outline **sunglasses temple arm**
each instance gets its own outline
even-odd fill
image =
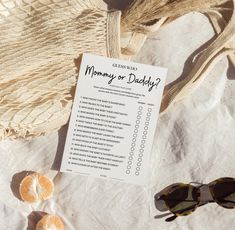
[[[177,217],[177,215],[174,215],[164,220],[167,222],[170,222],[176,219]]]
[[[165,214],[159,215],[157,215],[153,218],[157,219],[171,215],[173,214],[170,212]],[[176,215],[172,215],[174,216],[169,217],[166,219],[164,220],[167,222],[169,222],[174,220],[178,217]]]

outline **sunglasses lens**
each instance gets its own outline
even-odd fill
[[[213,187],[213,196],[217,203],[225,208],[235,208],[235,180],[232,178],[227,178],[217,181]]]
[[[198,196],[197,189],[194,187],[190,185],[180,185],[182,186],[177,186],[170,191],[168,195],[164,199],[171,212],[172,212],[179,215],[187,215],[194,211],[198,203]]]

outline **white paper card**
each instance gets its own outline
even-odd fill
[[[151,151],[154,136],[167,70],[164,68],[115,59],[88,54],[83,54],[77,86],[65,145],[61,167],[61,171],[93,176],[103,178],[108,178],[135,184],[144,185],[147,180],[149,165],[149,158]]]

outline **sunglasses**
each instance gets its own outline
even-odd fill
[[[215,202],[224,208],[231,209],[235,209],[235,178],[231,178],[225,177],[227,178],[221,178],[214,181],[208,184],[200,184],[199,188],[189,184],[178,183],[169,186],[154,196],[155,204],[157,208],[157,202],[164,201],[165,205],[170,212],[174,215],[166,219],[167,222],[173,221],[179,216],[185,216],[190,214],[195,211],[197,207],[201,206],[210,202]],[[201,186],[208,186],[210,195],[213,199],[205,202],[200,201],[201,193]]]

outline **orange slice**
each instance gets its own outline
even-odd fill
[[[64,230],[64,225],[62,221],[59,216],[55,215],[48,215],[50,214],[46,215],[37,223],[36,230]]]
[[[47,177],[38,173],[34,173],[25,177],[21,182],[19,188],[20,195],[22,199],[23,200],[31,203],[43,200],[47,200],[48,199],[52,196],[54,189],[54,185],[52,181]]]

